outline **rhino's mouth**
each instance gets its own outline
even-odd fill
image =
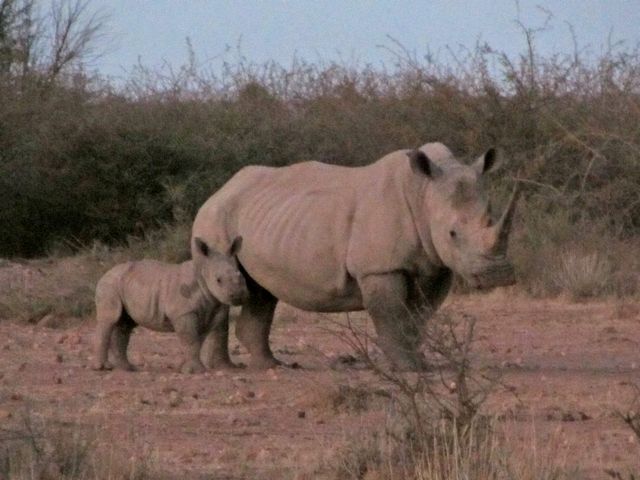
[[[241,293],[230,295],[229,302],[232,306],[238,306],[243,304],[247,301],[249,297],[249,293],[248,292],[245,292]]]
[[[484,290],[499,287],[512,285],[516,283],[515,271],[511,263],[507,262],[500,262],[502,263],[492,265],[477,273],[471,274],[470,283],[474,288]]]

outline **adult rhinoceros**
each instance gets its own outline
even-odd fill
[[[351,168],[314,162],[305,162],[279,168],[256,166],[245,167],[204,203],[195,218],[192,234],[192,253],[197,262],[200,254],[193,239],[199,238],[222,252],[236,236],[243,236],[244,242],[238,259],[246,274],[251,294],[237,321],[236,336],[250,353],[252,367],[268,368],[278,364],[269,346],[269,334],[276,304],[279,299],[304,310],[327,312],[367,310],[375,325],[379,344],[389,360],[399,369],[421,368],[420,329],[412,312],[433,311],[440,305],[450,288],[453,271],[479,289],[514,284],[514,269],[506,257],[507,240],[517,195],[516,190],[499,222],[493,223],[483,185],[483,176],[494,164],[495,154],[492,148],[470,165],[461,164],[442,143],[429,143],[416,150],[398,150],[367,166]],[[231,366],[225,338],[214,343],[225,346],[212,353],[214,366]]]

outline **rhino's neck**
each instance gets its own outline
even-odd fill
[[[444,267],[444,263],[438,254],[431,237],[430,218],[429,208],[425,206],[425,199],[428,194],[429,185],[429,181],[420,179],[418,180],[409,175],[409,180],[405,185],[404,191],[407,204],[413,220],[417,237],[424,253],[430,263],[435,267],[439,268]]]
[[[220,303],[218,299],[210,292],[202,276],[201,271],[202,266],[198,264],[198,262],[191,261],[190,263],[185,262],[186,275],[193,280],[190,287],[193,293],[193,301],[194,301],[202,306],[213,305],[219,305]]]

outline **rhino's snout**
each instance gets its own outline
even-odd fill
[[[230,296],[230,301],[231,305],[236,306],[244,304],[248,300],[249,296],[249,292],[248,291],[245,291],[241,292],[235,293]]]
[[[512,285],[516,283],[515,271],[511,263],[505,262],[497,265],[493,265],[478,273],[472,275],[473,282],[473,286],[478,289],[488,289],[492,288]]]
[[[235,306],[243,304],[249,299],[249,292],[245,281],[243,276],[240,273],[234,280],[234,285],[233,290],[229,296],[229,300],[231,304]]]

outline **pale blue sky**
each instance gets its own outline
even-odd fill
[[[122,78],[140,56],[144,65],[157,66],[166,61],[176,66],[186,60],[186,37],[190,38],[199,61],[210,60],[209,65],[214,68],[224,54],[227,45],[235,46],[241,38],[241,51],[248,60],[260,63],[271,60],[287,65],[295,55],[312,61],[341,59],[362,64],[389,62],[390,54],[379,45],[392,45],[387,36],[391,36],[420,56],[430,51],[444,58],[447,45],[455,49],[460,45],[471,47],[480,39],[512,55],[525,50],[525,40],[515,22],[518,17],[528,27],[539,27],[546,17],[536,6],[542,6],[554,12],[549,31],[539,34],[537,45],[542,53],[573,52],[573,43],[567,23],[572,23],[579,44],[597,53],[605,48],[610,34],[615,41],[623,40],[631,47],[640,41],[640,0],[564,0],[560,1],[538,0],[465,0],[366,0],[126,0],[92,0],[91,5],[110,14],[111,47],[109,52],[96,62],[96,67],[104,74]]]

